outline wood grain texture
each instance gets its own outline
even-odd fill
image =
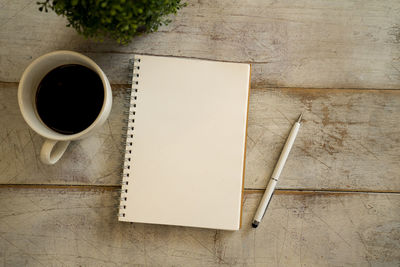
[[[122,136],[125,117],[123,113],[126,109],[122,106],[126,103],[122,97],[126,95],[124,86],[113,86],[113,107],[109,118],[100,130],[89,138],[71,143],[60,162],[55,165],[45,165],[41,163],[39,157],[42,144],[44,139],[29,128],[23,119],[18,106],[17,97],[17,84],[0,84],[0,97],[1,101],[0,106],[1,115],[0,126],[0,183],[55,184],[118,184],[121,180],[121,175],[123,156],[122,149],[124,140]]]
[[[272,172],[285,140],[293,122],[301,111],[305,110],[303,125],[282,174],[278,187],[292,189],[324,189],[391,191],[400,192],[400,164],[400,125],[400,91],[392,90],[271,89],[251,90],[250,99],[247,144],[245,187],[257,189],[265,188],[268,178]],[[72,184],[117,185],[120,181],[122,137],[124,92],[123,86],[113,86],[113,106],[109,120],[96,134],[86,139],[72,143],[61,160],[54,166],[43,165],[38,158],[43,139],[27,127],[20,114],[17,102],[17,84],[0,83],[0,109],[2,116],[0,123],[0,184]]]
[[[400,11],[400,2],[396,0],[376,1],[330,1],[310,0],[277,2],[272,0],[240,1],[188,1],[188,6],[180,11],[169,26],[163,27],[156,33],[137,38],[129,46],[118,46],[112,41],[107,40],[103,43],[95,43],[88,41],[77,35],[73,29],[66,28],[66,20],[51,13],[39,13],[35,1],[23,0],[10,1],[1,0],[0,29],[0,81],[17,82],[26,66],[35,58],[47,52],[63,49],[85,52],[101,65],[113,83],[125,83],[124,64],[128,53],[140,53],[178,56],[253,63],[253,71],[252,88],[275,87],[353,88],[400,89],[400,83]]]
[[[0,266],[220,266],[400,266],[400,260],[400,125],[400,90],[336,90],[344,88],[400,89],[400,2],[396,0],[334,1],[309,0],[291,1],[258,0],[250,1],[234,1],[190,0],[187,7],[180,11],[169,26],[161,27],[159,32],[136,38],[129,46],[120,46],[109,40],[102,43],[87,41],[65,26],[66,20],[51,13],[40,13],[34,0],[0,0],[0,185],[0,239]],[[276,191],[263,222],[257,230],[250,229],[250,222],[261,197],[260,190],[247,190],[244,198],[243,227],[239,232],[231,232],[167,226],[121,223],[116,218],[122,157],[121,152],[124,85],[113,85],[113,108],[107,123],[90,138],[72,143],[61,161],[53,166],[45,166],[37,159],[43,139],[27,127],[19,111],[17,100],[17,83],[28,64],[42,54],[61,49],[82,52],[95,60],[114,84],[126,84],[128,58],[136,53],[252,63],[252,85],[248,126],[245,187],[249,189],[261,189],[265,187],[292,123],[301,111],[305,110],[305,120],[278,185],[294,191]],[[298,191],[303,189],[398,192],[385,194],[304,192]],[[327,89],[300,89],[283,87],[323,88]]]
[[[256,230],[249,226],[261,194],[246,194],[244,201],[243,227],[240,231],[232,232],[180,227],[124,223],[117,221],[115,204],[117,200],[117,192],[97,190],[91,191],[44,189],[13,189],[1,188],[0,193],[0,262],[7,266],[95,266],[128,266],[136,265],[163,266],[328,266],[397,266],[400,262],[400,194],[394,194],[283,194],[276,194],[273,199],[263,222]]]
[[[276,162],[293,123],[300,112],[304,110],[304,120],[293,148],[281,176],[278,186],[284,188],[349,189],[398,191],[400,187],[399,173],[400,149],[400,128],[398,124],[400,111],[400,96],[397,91],[359,90],[343,90],[293,89],[278,90],[274,89],[253,90],[251,95],[248,128],[248,143],[246,177],[246,188],[264,188]]]

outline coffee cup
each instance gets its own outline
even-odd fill
[[[45,138],[43,145],[40,152],[40,159],[45,164],[54,164],[61,158],[71,141],[82,139],[88,137],[101,127],[108,117],[112,106],[112,96],[111,87],[107,77],[98,65],[88,57],[76,52],[70,51],[56,51],[41,56],[32,62],[25,70],[21,78],[18,89],[18,102],[23,117],[27,124],[38,134]],[[82,66],[98,75],[99,80],[99,84],[102,88],[103,99],[100,103],[92,121],[86,128],[78,130],[80,132],[65,133],[56,130],[44,122],[45,120],[39,110],[36,100],[39,86],[47,75],[54,70],[68,65],[73,66],[77,65]],[[47,98],[46,101],[54,101],[51,103],[54,107],[61,98]],[[74,111],[74,103],[71,103],[71,112]],[[62,125],[64,117],[57,121]],[[69,107],[64,107],[64,111],[67,112]]]

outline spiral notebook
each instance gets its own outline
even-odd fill
[[[132,86],[130,96],[129,113],[119,219],[121,221],[185,226],[231,230],[240,229],[244,176],[246,131],[250,75],[250,64],[245,64],[167,57],[136,55],[131,61],[133,65],[130,70]]]

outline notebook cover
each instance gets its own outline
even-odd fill
[[[250,64],[221,62],[191,59],[137,55],[135,59],[130,122],[128,126],[126,163],[124,170],[124,185],[122,189],[120,220],[134,222],[177,225],[218,229],[235,230],[240,228],[244,176],[246,132],[250,76]]]

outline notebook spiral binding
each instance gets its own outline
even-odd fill
[[[131,160],[132,160],[131,156],[133,147],[134,127],[136,111],[136,104],[140,74],[139,73],[140,67],[140,63],[141,59],[135,57],[129,60],[129,84],[131,84],[131,88],[127,88],[129,92],[125,98],[127,102],[124,106],[128,109],[124,114],[128,117],[125,121],[127,125],[123,127],[124,132],[123,136],[125,140],[122,145],[125,147],[125,155],[122,172],[121,193],[118,217],[125,217],[126,215],[128,186],[130,178]]]

